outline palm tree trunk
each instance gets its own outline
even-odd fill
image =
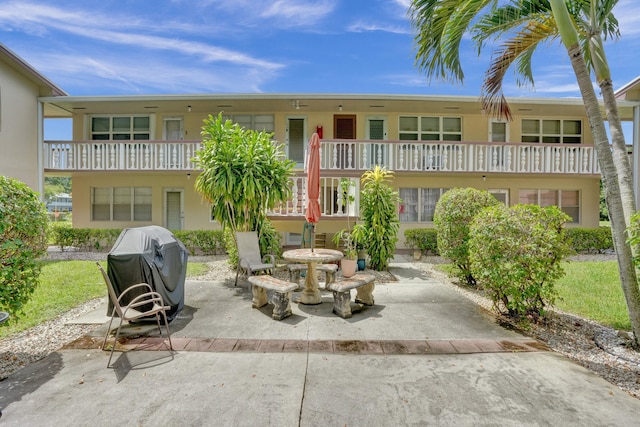
[[[618,180],[620,187],[623,206],[625,210],[626,224],[627,229],[630,225],[630,218],[636,211],[635,196],[633,190],[633,176],[618,110],[612,83],[611,79],[605,79],[598,82],[604,100],[604,104],[611,135],[614,161],[618,175]]]
[[[625,210],[618,176],[618,172],[606,133],[598,102],[580,46],[576,44],[567,50],[581,91],[590,125],[594,139],[594,143],[602,175],[606,201],[608,206],[614,247],[616,252],[621,283],[627,306],[634,337],[632,345],[636,348],[640,348],[640,293],[638,286],[637,276],[630,245],[628,244],[626,231],[628,219],[625,214]]]

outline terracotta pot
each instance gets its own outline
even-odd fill
[[[352,277],[356,272],[357,264],[357,260],[353,259],[342,259],[341,262],[341,268],[343,277]]]

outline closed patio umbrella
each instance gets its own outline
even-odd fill
[[[319,201],[320,191],[320,139],[318,134],[314,133],[309,141],[309,145],[307,163],[307,203],[305,217],[307,221],[312,225],[312,236],[311,247],[313,252],[314,244],[315,226],[320,218],[321,214]]]

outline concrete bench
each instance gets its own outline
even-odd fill
[[[325,283],[330,283],[335,281],[335,276],[338,269],[338,265],[334,264],[319,264],[316,266],[316,270],[325,272]],[[307,271],[309,265],[300,263],[301,264],[289,264],[287,267],[289,271],[290,277],[290,281],[293,282],[298,283],[300,279],[300,271]]]
[[[374,281],[375,277],[373,275],[357,274],[349,278],[327,284],[326,289],[332,291],[334,300],[333,312],[343,318],[350,318],[352,315],[350,303],[351,301],[351,289],[356,289],[357,291],[355,302],[370,306],[374,305],[373,291],[375,287]]]
[[[272,318],[276,320],[282,320],[292,314],[290,302],[290,293],[298,288],[297,284],[278,279],[268,275],[260,275],[256,276],[250,276],[248,279],[252,286],[252,308],[260,308],[270,302],[274,305]],[[273,291],[271,301],[268,301],[267,295],[267,291]]]

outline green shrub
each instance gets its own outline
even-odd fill
[[[216,255],[226,253],[225,246],[224,234],[222,230],[177,230],[172,232],[185,246],[191,255]]]
[[[46,209],[36,193],[25,184],[15,179],[0,176],[0,262],[2,266],[0,270],[0,310],[9,312],[15,319],[28,301],[38,284],[40,269],[37,259],[45,253],[48,244],[47,231],[48,224]]]
[[[54,227],[52,230],[54,244],[58,246],[63,251],[67,248],[76,248],[85,251],[108,251],[113,245],[122,231],[119,229],[94,229],[82,228],[60,227]]]
[[[435,229],[419,228],[421,229],[408,229],[404,231],[405,241],[405,246],[412,249],[418,249],[424,254],[429,254],[438,255],[437,238],[437,233]]]
[[[437,246],[440,254],[451,261],[459,269],[458,275],[470,285],[475,286],[476,281],[471,272],[468,247],[469,233],[469,227],[475,215],[480,212],[483,208],[500,204],[500,202],[488,192],[472,188],[453,188],[442,195],[436,206],[433,220],[437,233]]]
[[[544,314],[544,307],[554,302],[556,295],[553,282],[564,275],[560,262],[569,252],[565,239],[563,226],[570,218],[554,206],[544,208],[534,205],[518,205],[508,209],[502,205],[483,209],[471,223],[469,246],[472,273],[480,287],[487,290],[492,300],[498,309],[513,317],[520,318],[529,315],[536,319]]]
[[[53,244],[59,246],[63,251],[68,248],[73,247],[85,251],[94,251],[105,252],[110,250],[121,233],[122,229],[95,229],[63,227],[52,227]],[[225,242],[223,232],[219,230],[181,230],[172,232],[185,246],[191,255],[204,255],[225,254]]]
[[[611,231],[610,227],[601,226],[601,227],[595,229],[577,228],[567,228],[565,231],[568,243],[575,253],[602,253],[613,250],[613,244]]]

